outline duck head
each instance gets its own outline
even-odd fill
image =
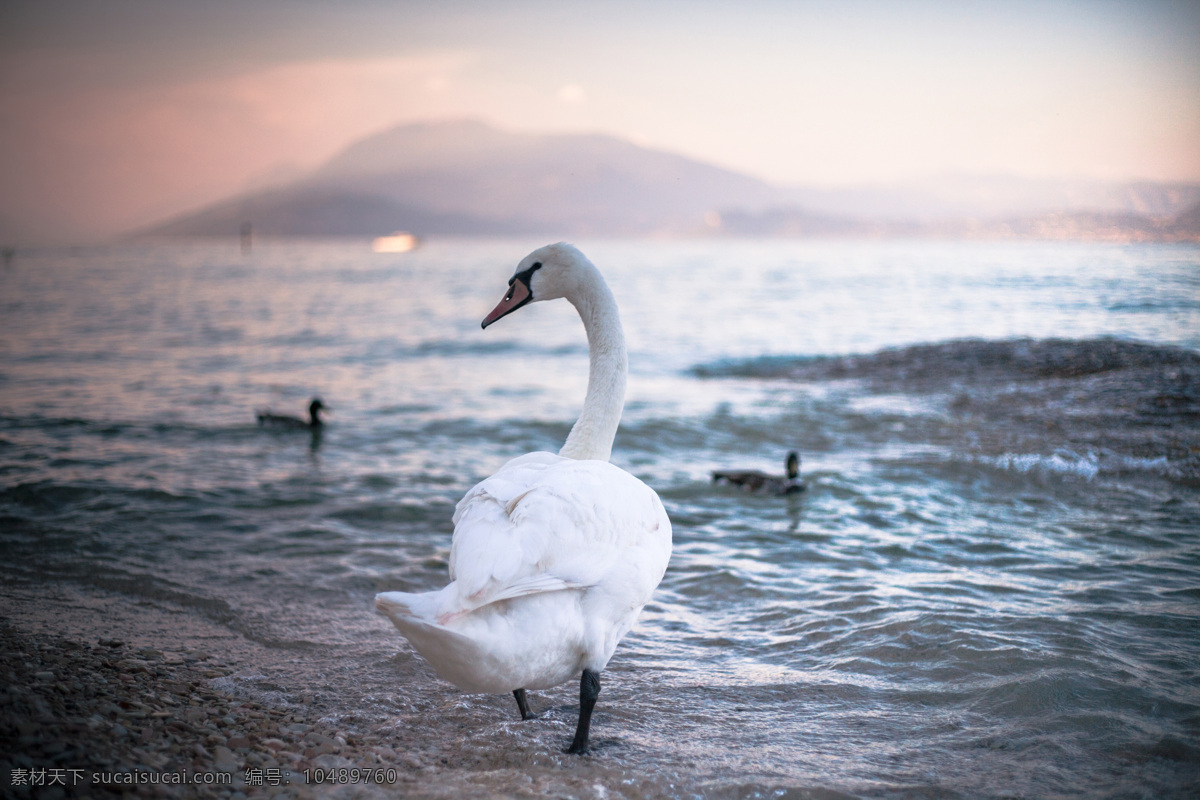
[[[800,458],[797,452],[793,451],[788,453],[785,463],[787,478],[793,480],[799,476]]]
[[[516,271],[509,281],[509,289],[497,306],[482,320],[481,327],[485,328],[501,318],[532,302],[568,297],[578,288],[584,272],[595,268],[578,249],[571,245],[562,242],[541,247],[528,255],[518,264]]]
[[[309,406],[310,423],[314,426],[324,424],[319,415],[322,410],[332,410],[323,404],[320,398],[313,398]]]

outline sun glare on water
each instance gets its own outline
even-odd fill
[[[417,248],[418,240],[416,236],[406,232],[398,231],[386,236],[376,237],[372,243],[372,250],[376,253],[402,253],[409,252]]]

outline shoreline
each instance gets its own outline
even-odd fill
[[[0,673],[6,681],[0,699],[0,780],[10,796],[46,798],[81,796],[96,791],[153,796],[236,797],[252,794],[304,798],[317,796],[318,783],[305,784],[305,775],[342,786],[355,776],[362,790],[378,777],[399,789],[415,769],[374,736],[360,736],[329,726],[303,705],[282,708],[232,696],[212,685],[214,680],[230,675],[238,665],[201,650],[185,648],[175,653],[101,637],[94,644],[25,630],[0,620]]]
[[[38,603],[12,583],[0,587],[6,607],[0,617],[0,796],[41,800],[81,797],[243,798],[248,797],[448,800],[465,796],[606,798],[661,796],[663,785],[678,784],[680,777],[631,774],[619,750],[607,754],[603,737],[596,754],[582,758],[562,754],[577,713],[568,689],[535,693],[538,725],[519,722],[508,696],[483,700],[498,712],[484,725],[464,724],[466,695],[428,675],[417,660],[419,691],[384,718],[365,718],[354,710],[354,699],[330,694],[328,687],[299,687],[277,672],[278,659],[239,635],[152,606],[51,585],[40,585]],[[246,696],[243,684],[248,677],[276,686],[267,695]],[[362,676],[369,691],[378,688],[379,675]],[[30,785],[38,769],[40,785]]]

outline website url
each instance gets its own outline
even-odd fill
[[[92,773],[92,782],[96,784],[116,785],[157,784],[180,785],[232,785],[233,774],[226,772],[166,772],[133,771],[129,772],[104,772]]]

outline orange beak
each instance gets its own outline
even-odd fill
[[[523,280],[514,277],[510,284],[510,288],[504,297],[497,305],[482,321],[481,327],[485,329],[494,322],[519,308],[533,299],[532,294],[528,286]]]

